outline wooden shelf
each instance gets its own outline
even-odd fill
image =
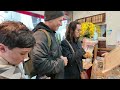
[[[109,52],[115,48],[114,44],[112,47],[112,45],[110,46],[106,46],[106,48],[98,48],[98,44],[96,44],[94,48],[94,56],[93,60],[95,60],[97,56],[97,52],[100,51],[105,51]]]
[[[110,51],[114,49],[112,48],[96,48],[99,50],[106,51]]]

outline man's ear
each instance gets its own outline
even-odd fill
[[[5,45],[0,43],[0,52],[3,52],[3,54],[6,50],[6,46]]]

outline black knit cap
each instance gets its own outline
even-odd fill
[[[43,20],[47,21],[58,18],[59,17],[64,16],[64,12],[62,11],[45,11],[44,15],[45,19]]]

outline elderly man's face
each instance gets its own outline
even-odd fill
[[[62,26],[62,22],[64,18],[64,16],[61,16],[61,17],[51,20],[50,19],[51,25],[51,29],[55,31],[58,30],[59,27]]]

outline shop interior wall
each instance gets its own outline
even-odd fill
[[[106,44],[109,45],[116,45],[117,42],[120,41],[120,11],[73,11],[73,20],[75,20],[81,18],[90,16],[102,13],[106,13],[106,21],[107,22],[103,23],[107,25],[106,30],[107,34],[106,35]],[[110,34],[109,31],[112,30],[112,31]]]

